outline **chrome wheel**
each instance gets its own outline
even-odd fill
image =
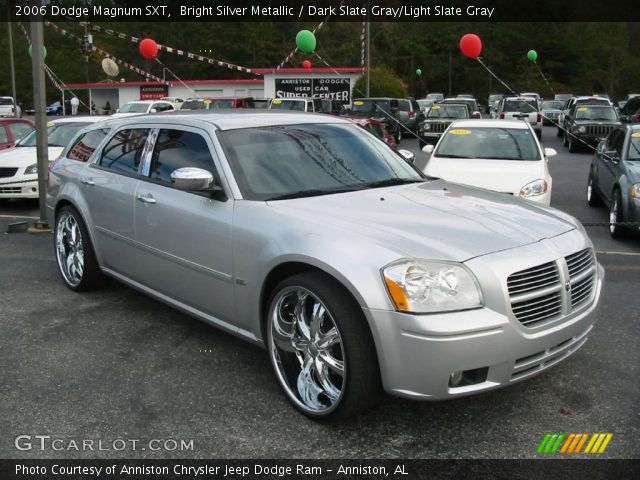
[[[610,231],[613,235],[618,227],[617,225],[618,219],[618,206],[617,195],[614,195],[611,205],[609,217],[610,227]]]
[[[593,198],[593,181],[591,177],[590,177],[588,182],[587,191],[587,200],[590,204],[592,202]]]
[[[346,381],[346,371],[345,352],[340,332],[327,306],[311,291],[300,286],[290,286],[280,291],[273,301],[269,310],[268,339],[269,353],[278,378],[289,398],[301,409],[306,412],[319,415],[328,414],[336,408],[342,399]]]
[[[60,271],[68,284],[74,287],[79,285],[83,278],[84,270],[84,249],[82,235],[80,228],[76,219],[69,211],[64,211],[58,218],[56,226],[56,244],[57,260]]]

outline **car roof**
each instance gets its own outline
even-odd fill
[[[53,121],[47,122],[50,123],[56,124],[63,123],[77,123],[81,122],[90,123],[94,123],[104,121],[110,117],[100,116],[95,115],[93,116],[69,116],[52,120]]]
[[[146,124],[160,124],[164,123],[171,124],[182,123],[186,126],[201,126],[205,122],[221,130],[230,130],[234,129],[272,126],[279,125],[312,124],[350,124],[350,122],[331,115],[300,112],[284,112],[280,110],[230,109],[221,109],[219,110],[180,110],[159,114],[132,116],[115,119],[108,125],[118,127],[122,125],[142,126]]]
[[[126,104],[149,104],[159,102],[164,102],[171,103],[167,101],[159,99],[154,99],[156,100],[137,100],[126,102]]]
[[[504,98],[505,101],[510,101],[523,100],[527,101],[528,100],[536,100],[538,99],[536,97],[528,96],[519,95],[521,96],[509,96]]]
[[[483,119],[469,119],[467,120],[458,120],[454,122],[456,128],[470,128],[474,127],[493,128],[529,129],[528,123],[518,120]]]

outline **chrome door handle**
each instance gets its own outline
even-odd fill
[[[96,184],[92,178],[82,178],[81,181],[81,183],[86,185],[93,186]]]
[[[156,201],[151,194],[143,195],[145,194],[138,194],[137,196],[137,200],[147,204],[154,204],[157,202]]]

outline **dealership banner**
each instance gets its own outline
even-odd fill
[[[350,103],[351,83],[349,78],[275,78],[275,98],[309,97],[314,96],[322,98],[329,98],[339,100],[345,103]]]
[[[144,85],[140,86],[140,100],[155,100],[164,97],[168,96],[168,85]]]

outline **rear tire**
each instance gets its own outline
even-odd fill
[[[398,128],[394,137],[395,140],[398,145],[401,143],[402,139],[402,127],[398,126]]]
[[[577,146],[576,144],[573,136],[570,136],[568,140],[568,149],[570,153],[575,153],[577,150]]]
[[[98,264],[88,231],[80,214],[74,207],[67,205],[59,210],[56,216],[54,231],[54,245],[59,272],[66,286],[74,291],[88,291],[97,289],[104,285],[106,278],[102,273]]]
[[[289,400],[298,411],[313,419],[324,420],[349,417],[376,405],[380,399],[382,390],[377,357],[372,336],[362,310],[346,290],[333,279],[322,272],[306,272],[285,279],[275,289],[270,299],[267,312],[266,335],[268,354],[278,382]]]

